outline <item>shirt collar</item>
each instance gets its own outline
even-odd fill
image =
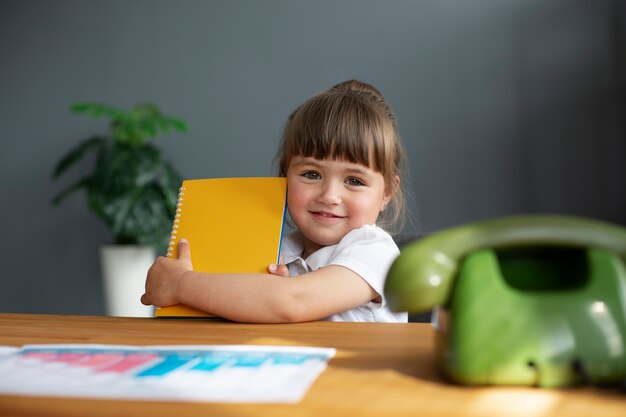
[[[298,259],[302,259],[310,271],[311,270],[316,270],[326,265],[337,246],[337,244],[326,246],[319,249],[304,259],[302,257],[304,250],[304,238],[300,231],[296,231],[286,236],[283,242],[281,251],[282,261],[285,265]]]

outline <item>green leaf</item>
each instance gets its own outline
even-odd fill
[[[113,122],[111,127],[112,131],[112,135],[115,141],[119,144],[126,144],[131,145],[134,135],[134,134],[130,125],[128,121],[121,122],[123,121],[115,120],[117,121]]]
[[[157,121],[156,119],[147,119],[143,120],[137,124],[139,129],[142,133],[144,137],[149,138],[157,136],[158,132]]]
[[[76,191],[77,191],[88,186],[91,177],[85,177],[66,188],[60,192],[54,197],[52,201],[52,205],[56,206],[60,204],[63,200]]]
[[[134,241],[135,243],[158,244],[168,237],[171,227],[171,220],[159,194],[152,186],[135,189],[117,199],[110,201],[103,207],[103,211],[117,242],[123,242]]]
[[[106,205],[103,206],[103,212],[109,220],[111,231],[115,236],[122,235],[127,235],[125,225],[135,199],[134,195],[140,192],[140,190],[136,189],[119,198],[114,200],[108,201]],[[136,231],[129,234],[132,235],[137,235]]]
[[[109,143],[99,154],[93,174],[93,187],[103,194],[116,198],[120,195],[135,187],[136,178],[140,163],[138,159],[142,159],[141,153],[141,149],[136,149],[129,145],[116,143]]]
[[[186,132],[190,129],[188,129],[188,125],[182,120],[178,118],[174,117],[169,117],[168,120],[171,125],[177,130],[181,132]]]
[[[157,126],[160,131],[167,134],[171,131],[172,127],[167,118],[163,117],[159,117],[159,118],[155,120]]]
[[[161,112],[157,106],[151,103],[141,103],[134,106],[131,112],[131,118],[136,121],[140,121],[153,118],[160,116]]]
[[[53,171],[52,178],[57,179],[60,175],[77,162],[82,159],[87,152],[101,149],[106,142],[106,138],[99,136],[95,136],[82,142],[62,158]]]
[[[134,174],[135,179],[134,184],[137,187],[143,187],[156,181],[154,180],[160,175],[162,164],[161,154],[156,148],[147,146],[141,151],[143,152],[135,154],[136,160],[136,164]]]
[[[126,117],[125,112],[121,110],[111,106],[105,104],[85,102],[78,102],[70,105],[70,110],[75,113],[84,114],[95,118],[99,117],[104,116],[114,119],[122,118]]]

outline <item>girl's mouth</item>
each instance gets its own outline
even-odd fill
[[[335,221],[343,219],[346,216],[341,216],[326,212],[320,211],[311,211],[313,212],[309,212],[313,215],[313,217],[321,221],[325,221],[326,222],[331,221]]]

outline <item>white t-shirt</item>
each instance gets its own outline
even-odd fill
[[[389,234],[379,227],[372,225],[365,225],[346,234],[338,244],[323,247],[305,259],[301,258],[304,248],[304,242],[302,234],[297,231],[285,237],[282,244],[281,254],[283,261],[287,266],[292,277],[316,270],[328,265],[338,265],[348,268],[357,274],[371,286],[382,299],[380,303],[371,301],[357,308],[333,315],[324,319],[330,321],[361,322],[408,322],[408,316],[406,312],[394,313],[388,309],[383,291],[386,275],[392,263],[399,254],[399,249]]]

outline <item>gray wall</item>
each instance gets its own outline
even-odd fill
[[[318,1],[67,1],[3,0],[0,4],[0,182],[3,199],[0,216],[3,220],[0,312],[102,314],[97,247],[111,240],[109,233],[87,209],[82,195],[75,195],[59,208],[50,207],[51,196],[90,167],[78,166],[73,176],[53,184],[49,176],[58,159],[81,139],[107,129],[104,123],[70,114],[68,104],[83,99],[127,107],[139,101],[155,101],[166,112],[180,116],[190,123],[191,133],[160,138],[156,142],[185,177],[260,176],[273,174],[271,163],[285,118],[296,105],[315,93],[347,78],[358,78],[378,86],[395,109],[409,156],[415,223],[404,232],[407,236],[431,232],[454,224],[508,214],[545,212],[584,215],[626,225],[626,145],[624,127],[624,8],[619,1],[528,0]]]

